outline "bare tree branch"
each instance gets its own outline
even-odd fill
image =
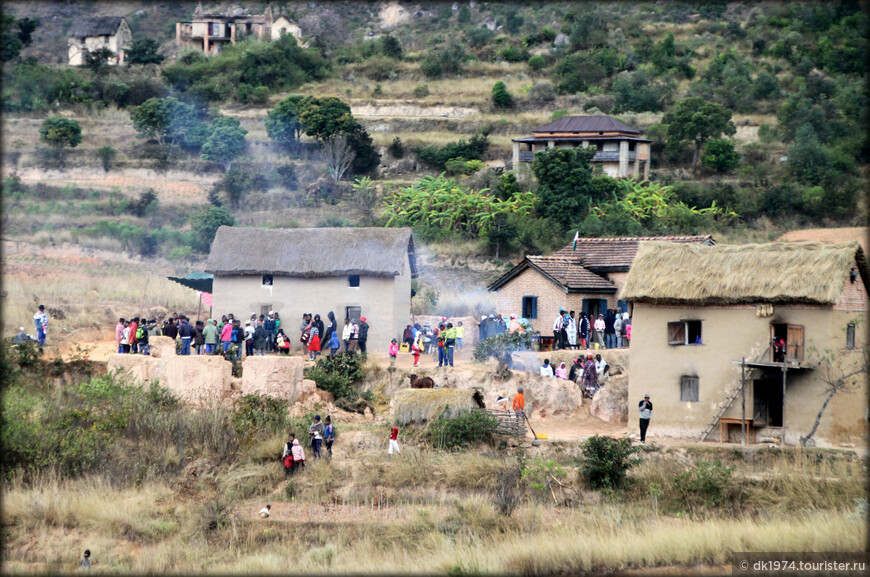
[[[328,174],[336,184],[341,180],[355,158],[356,154],[351,147],[345,135],[338,135],[323,141],[321,149],[321,158],[326,164]]]
[[[829,403],[836,394],[845,391],[847,392],[855,386],[856,382],[852,379],[860,374],[868,372],[870,368],[870,350],[866,347],[862,350],[863,358],[861,365],[851,372],[838,376],[833,376],[836,370],[831,364],[830,360],[823,361],[825,364],[824,369],[825,373],[822,379],[827,385],[826,390],[828,394],[819,412],[816,417],[813,427],[807,436],[801,436],[800,439],[801,446],[806,446],[816,432]]]

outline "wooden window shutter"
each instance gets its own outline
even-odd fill
[[[668,344],[673,345],[681,345],[685,344],[685,324],[681,321],[679,322],[668,322]]]
[[[681,376],[681,384],[680,401],[691,402],[698,402],[699,398],[699,378],[696,376]]]

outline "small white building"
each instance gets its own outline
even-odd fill
[[[85,64],[85,54],[104,48],[109,49],[115,56],[106,63],[111,64],[123,64],[126,60],[126,52],[132,44],[132,33],[127,22],[124,17],[92,17],[79,19],[73,23],[67,34],[68,40],[68,64],[72,66],[80,66]]]
[[[302,45],[301,39],[302,35],[302,30],[298,24],[283,16],[279,16],[272,24],[271,31],[271,40],[277,40],[286,35],[292,35],[296,40],[298,44]]]
[[[417,274],[413,236],[410,228],[348,228],[270,229],[221,226],[218,230],[210,251],[206,272],[213,274],[213,310],[215,315],[233,313],[238,319],[247,319],[252,312],[258,315],[277,311],[294,350],[300,350],[300,326],[303,313],[320,314],[324,324],[328,324],[327,313],[333,311],[341,330],[345,318],[358,319],[365,316],[370,327],[367,343],[369,351],[386,352],[392,338],[400,339],[411,315],[411,281]]]

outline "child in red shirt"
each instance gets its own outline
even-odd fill
[[[400,454],[401,452],[398,445],[397,439],[398,431],[398,427],[393,426],[389,438],[389,444],[388,455],[392,455],[394,450]]]

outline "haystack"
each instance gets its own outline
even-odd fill
[[[482,394],[478,390],[472,389],[405,389],[398,393],[393,405],[392,411],[394,418],[404,425],[411,423],[419,424],[436,419],[442,416],[446,418],[454,418],[467,411],[484,406]]]
[[[814,242],[706,246],[657,242],[646,242],[641,244],[626,281],[622,297],[627,300],[660,304],[723,305],[750,303],[781,303],[836,304],[848,279],[851,266],[854,262],[865,284],[870,280],[870,271],[863,251],[857,242],[833,244]]]

